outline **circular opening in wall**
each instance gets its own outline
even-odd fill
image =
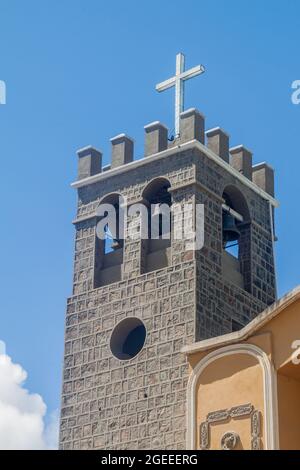
[[[145,326],[141,320],[137,318],[130,317],[123,320],[115,327],[112,333],[110,341],[110,347],[112,352],[115,357],[121,360],[128,360],[136,356],[140,351],[143,347],[145,341],[146,335],[146,330]]]

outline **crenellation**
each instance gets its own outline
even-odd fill
[[[219,127],[217,127],[206,131],[207,143],[207,147],[213,152],[229,164],[229,136],[224,130]]]
[[[78,178],[79,180],[87,178],[96,174],[100,173],[102,168],[102,152],[98,150],[91,146],[87,146],[77,151],[78,161]]]
[[[113,169],[122,165],[127,164],[133,161],[134,143],[133,139],[129,137],[125,134],[120,134],[110,139],[112,146],[112,151],[111,164],[110,169]]]
[[[274,171],[272,167],[264,162],[252,166],[252,152],[242,145],[235,146],[229,149],[229,135],[222,128],[218,127],[205,131],[205,118],[198,110],[192,108],[180,114],[180,125],[181,133],[176,138],[174,142],[169,142],[170,146],[168,148],[168,130],[166,126],[158,121],[153,122],[145,126],[145,157],[150,157],[170,148],[174,147],[186,142],[197,140],[204,144],[205,142],[205,135],[207,140],[206,145],[208,149],[250,180],[256,185],[264,191],[274,197]],[[133,152],[134,143],[133,139],[124,134],[120,134],[110,139],[112,146],[112,151],[111,164],[101,167],[102,157],[102,153],[91,146],[87,146],[77,151],[79,159],[78,174],[78,181],[103,172],[107,173],[107,178],[113,178],[110,174],[110,170],[133,162],[134,157]],[[78,216],[87,215],[87,208],[79,199],[78,210]],[[83,197],[89,193],[89,185],[87,182],[87,186],[83,187],[80,192]],[[135,169],[132,174],[133,180],[135,177]],[[139,196],[133,196],[132,200],[137,199]],[[101,182],[103,189],[107,185]],[[218,165],[214,165],[218,173]],[[135,184],[131,189],[135,191]]]
[[[167,149],[168,147],[168,128],[158,121],[156,121],[149,124],[144,127],[145,133],[145,156],[147,157]]]
[[[194,140],[196,140],[204,144],[205,134],[205,119],[204,115],[194,108],[192,108],[186,111],[185,111],[180,114],[180,135],[179,137],[180,143],[188,142]]]
[[[265,191],[272,196],[274,196],[274,170],[271,166],[264,162],[253,166],[252,170],[253,174],[253,182],[259,187]]]
[[[252,180],[252,152],[242,145],[238,145],[240,146],[233,147],[229,149],[230,155],[230,163],[233,168],[242,174],[250,180]]]

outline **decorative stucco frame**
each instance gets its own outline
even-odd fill
[[[264,446],[266,450],[274,450],[279,448],[278,427],[277,392],[277,381],[276,372],[267,354],[257,346],[250,344],[237,344],[223,347],[210,353],[199,362],[193,370],[188,382],[187,391],[187,438],[186,440],[187,448],[192,450],[197,449],[197,444],[196,440],[197,432],[196,399],[197,383],[201,374],[209,364],[222,357],[237,354],[247,354],[256,358],[262,368],[263,376],[264,410],[264,438],[265,444]]]
[[[261,446],[261,424],[260,411],[254,409],[253,405],[249,404],[235,406],[228,409],[223,409],[208,413],[205,421],[200,424],[200,446],[201,450],[209,449],[210,443],[210,425],[216,423],[223,422],[229,419],[232,419],[244,417],[250,417],[251,421],[251,450],[260,450]],[[230,431],[228,434],[232,434]]]

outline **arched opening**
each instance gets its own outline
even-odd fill
[[[251,289],[251,254],[250,231],[250,216],[248,206],[245,197],[235,186],[231,185],[225,188],[223,193],[222,218],[223,270],[223,276],[231,282],[246,290]]]
[[[103,199],[99,205],[97,211],[97,220],[95,242],[94,284],[94,288],[120,281],[122,277],[123,251],[124,241],[124,221],[122,215],[122,197],[118,194],[110,194]]]
[[[172,202],[169,190],[170,186],[170,182],[164,178],[158,178],[150,182],[143,192],[143,199],[144,203],[147,207],[148,214],[147,227],[148,238],[142,241],[142,272],[148,272],[163,268],[170,264],[171,248],[171,208]]]

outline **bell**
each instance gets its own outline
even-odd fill
[[[240,236],[240,232],[237,227],[235,222],[235,218],[228,212],[223,211],[223,245],[226,246],[227,242],[237,241],[238,240]]]
[[[156,217],[160,215],[161,213],[160,206],[159,202],[158,204],[155,204],[153,208],[152,206],[152,217]]]
[[[111,247],[114,251],[119,249],[122,248],[122,241],[119,239],[113,239],[112,244],[111,242]]]

